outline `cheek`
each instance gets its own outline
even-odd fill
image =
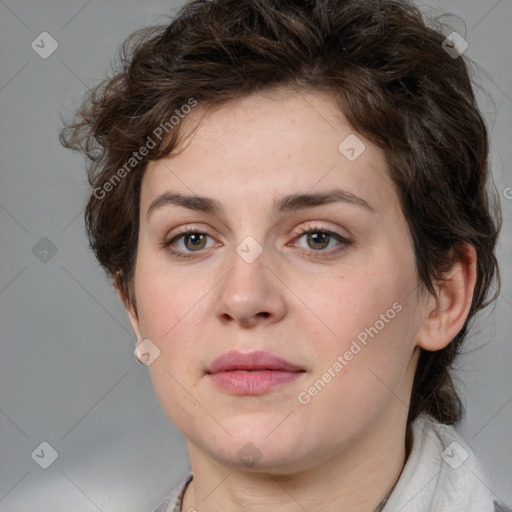
[[[391,332],[397,327],[403,319],[405,310],[411,309],[410,298],[414,295],[410,293],[415,283],[414,276],[382,268],[380,272],[348,275],[336,278],[326,282],[315,302],[318,318],[331,328],[331,333],[339,339],[347,341],[358,339],[363,343],[385,333]]]
[[[142,253],[138,260],[135,275],[135,286],[141,330],[143,335],[161,344],[169,345],[166,341],[175,337],[176,333],[192,320],[202,306],[200,298],[205,293],[201,293],[201,283],[190,279],[185,280],[177,274],[169,275],[169,269],[160,268],[149,258]]]
[[[178,429],[183,432],[189,432],[193,423],[192,418],[199,417],[205,412],[197,408],[197,402],[193,397],[195,393],[194,386],[197,380],[198,350],[195,340],[203,330],[198,325],[198,317],[205,314],[206,302],[199,299],[205,294],[197,289],[192,282],[181,283],[178,277],[165,275],[150,264],[144,265],[143,261],[139,260],[141,264],[136,270],[135,280],[141,336],[149,339],[160,349],[160,354],[148,368],[154,390],[163,409]]]
[[[411,306],[407,301],[387,303],[385,300],[382,305],[376,304],[352,317],[348,314],[345,322],[343,316],[338,317],[337,329],[339,334],[335,339],[326,337],[317,339],[322,349],[315,352],[319,357],[318,364],[311,376],[301,389],[301,399],[308,402],[301,411],[309,417],[315,417],[317,422],[321,422],[326,436],[336,437],[340,429],[350,432],[352,428],[358,430],[371,423],[388,407],[402,409],[409,401],[407,382],[408,369],[413,351],[413,345],[410,341],[412,327],[409,314]],[[386,322],[380,318],[381,311],[385,316]]]
[[[323,291],[323,296],[330,296],[332,300],[317,300],[317,315],[322,321],[315,339],[314,355],[319,358],[311,382],[328,381],[332,393],[326,393],[322,400],[326,407],[340,396],[361,413],[368,408],[379,407],[379,403],[398,391],[405,377],[414,347],[416,307],[416,281],[414,267],[410,266],[380,266],[379,271],[348,275],[334,279]],[[328,372],[337,376],[332,378]]]

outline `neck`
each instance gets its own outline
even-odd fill
[[[210,512],[220,510],[231,512],[242,510],[249,512],[266,512],[272,507],[284,512],[311,510],[346,512],[377,512],[381,510],[400,475],[407,456],[406,445],[406,418],[401,417],[401,424],[397,425],[396,416],[388,415],[389,419],[371,429],[356,440],[348,447],[322,463],[303,471],[286,474],[277,474],[236,469],[227,466],[209,457],[192,444],[188,443],[193,479],[185,493],[182,506],[182,511],[195,510]]]

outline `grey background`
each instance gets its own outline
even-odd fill
[[[164,23],[182,2],[90,0],[53,1],[0,0],[1,63],[0,68],[0,164],[1,168],[0,215],[2,242],[0,265],[1,348],[0,375],[0,512],[104,511],[148,511],[158,504],[189,468],[184,440],[162,411],[152,388],[148,370],[133,357],[134,339],[121,304],[87,247],[82,216],[87,192],[83,158],[59,147],[60,115],[67,116],[86,90],[104,76],[120,42],[133,30],[149,24]],[[502,201],[504,221],[499,251],[503,281],[502,295],[495,305],[479,317],[467,346],[467,354],[460,362],[459,383],[466,400],[467,418],[458,429],[472,447],[493,480],[492,490],[500,499],[512,504],[512,379],[510,371],[512,348],[510,341],[512,307],[511,264],[512,173],[511,169],[512,71],[512,0],[436,0],[428,3],[443,12],[454,12],[466,22],[451,18],[452,27],[470,43],[465,53],[480,66],[473,78],[483,88],[477,94],[491,133],[493,176]],[[32,40],[46,30],[59,42],[57,51],[44,60],[31,47]],[[30,455],[45,440],[58,452],[58,459],[47,469],[42,469]],[[58,251],[43,263],[35,246],[45,236]]]

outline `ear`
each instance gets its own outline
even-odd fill
[[[429,351],[435,351],[443,349],[452,341],[462,328],[467,318],[471,307],[477,274],[477,259],[475,247],[465,242],[458,249],[459,259],[436,286],[437,290],[436,296],[430,296],[427,307],[426,316],[417,338],[417,346]]]
[[[121,300],[125,308],[132,330],[136,337],[136,345],[141,344],[142,338],[140,332],[140,325],[138,315],[133,303],[127,295],[126,295],[124,287],[122,285],[121,278],[119,275],[114,281],[114,286],[117,294]]]

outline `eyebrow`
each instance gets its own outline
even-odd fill
[[[310,193],[296,193],[285,196],[274,202],[274,212],[279,213],[290,212],[331,203],[340,202],[361,207],[371,212],[375,212],[375,209],[371,206],[362,198],[350,192],[339,189],[335,189],[324,192]],[[179,193],[168,191],[158,196],[152,203],[147,210],[147,218],[154,210],[171,205],[184,207],[196,211],[221,215],[224,211],[222,204],[218,201],[212,198],[194,195],[186,195]]]

